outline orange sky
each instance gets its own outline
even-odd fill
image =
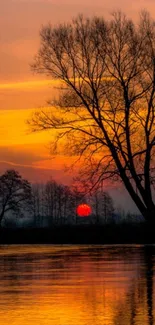
[[[63,167],[63,157],[59,157],[55,160],[51,158],[47,147],[51,138],[51,134],[32,134],[28,136],[25,121],[33,110],[39,107],[46,105],[46,100],[50,99],[56,85],[55,82],[50,83],[45,76],[40,77],[32,74],[30,69],[30,65],[39,46],[39,32],[41,25],[50,22],[54,24],[69,20],[80,12],[86,15],[103,15],[110,18],[109,13],[115,10],[120,9],[125,12],[131,17],[137,19],[139,10],[146,8],[150,10],[151,14],[155,13],[155,2],[152,0],[132,0],[128,1],[122,0],[58,0],[0,0],[0,29],[1,33],[0,40],[0,106],[1,110],[0,127],[0,172],[13,166],[17,168],[24,176],[33,181],[40,180],[46,180],[51,176],[62,181],[67,181],[67,175],[64,174]]]

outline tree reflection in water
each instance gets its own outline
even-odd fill
[[[155,246],[144,246],[144,248],[141,252],[141,260],[140,267],[138,271],[138,277],[132,279],[129,290],[126,294],[126,298],[122,304],[116,307],[117,311],[114,320],[113,324],[116,325],[151,325],[155,324],[154,321],[154,312],[153,308],[154,304],[154,293],[153,289],[154,285],[154,277],[153,279],[154,273],[153,273],[155,258]]]

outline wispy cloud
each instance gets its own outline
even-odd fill
[[[30,81],[16,82],[4,83],[0,83],[0,90],[3,89],[18,89],[18,90],[22,89],[27,90],[31,89],[34,90],[39,88],[46,87],[46,88],[52,86],[59,86],[60,84],[60,80],[56,80],[56,79],[51,80],[47,79],[49,80],[38,80]]]

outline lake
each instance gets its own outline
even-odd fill
[[[151,325],[155,324],[155,292],[154,288],[155,266],[155,246],[129,245],[84,246],[60,245],[14,245],[8,246],[3,244],[0,248],[0,325],[29,325],[33,324],[42,325],[131,325]]]

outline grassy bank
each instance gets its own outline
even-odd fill
[[[155,225],[138,224],[134,225],[125,224],[123,225],[112,225],[98,226],[94,225],[64,226],[55,226],[50,228],[38,229],[0,229],[0,244],[15,244],[19,243],[23,244],[34,243],[40,243],[63,244],[119,244],[144,243],[148,244],[155,243]]]

